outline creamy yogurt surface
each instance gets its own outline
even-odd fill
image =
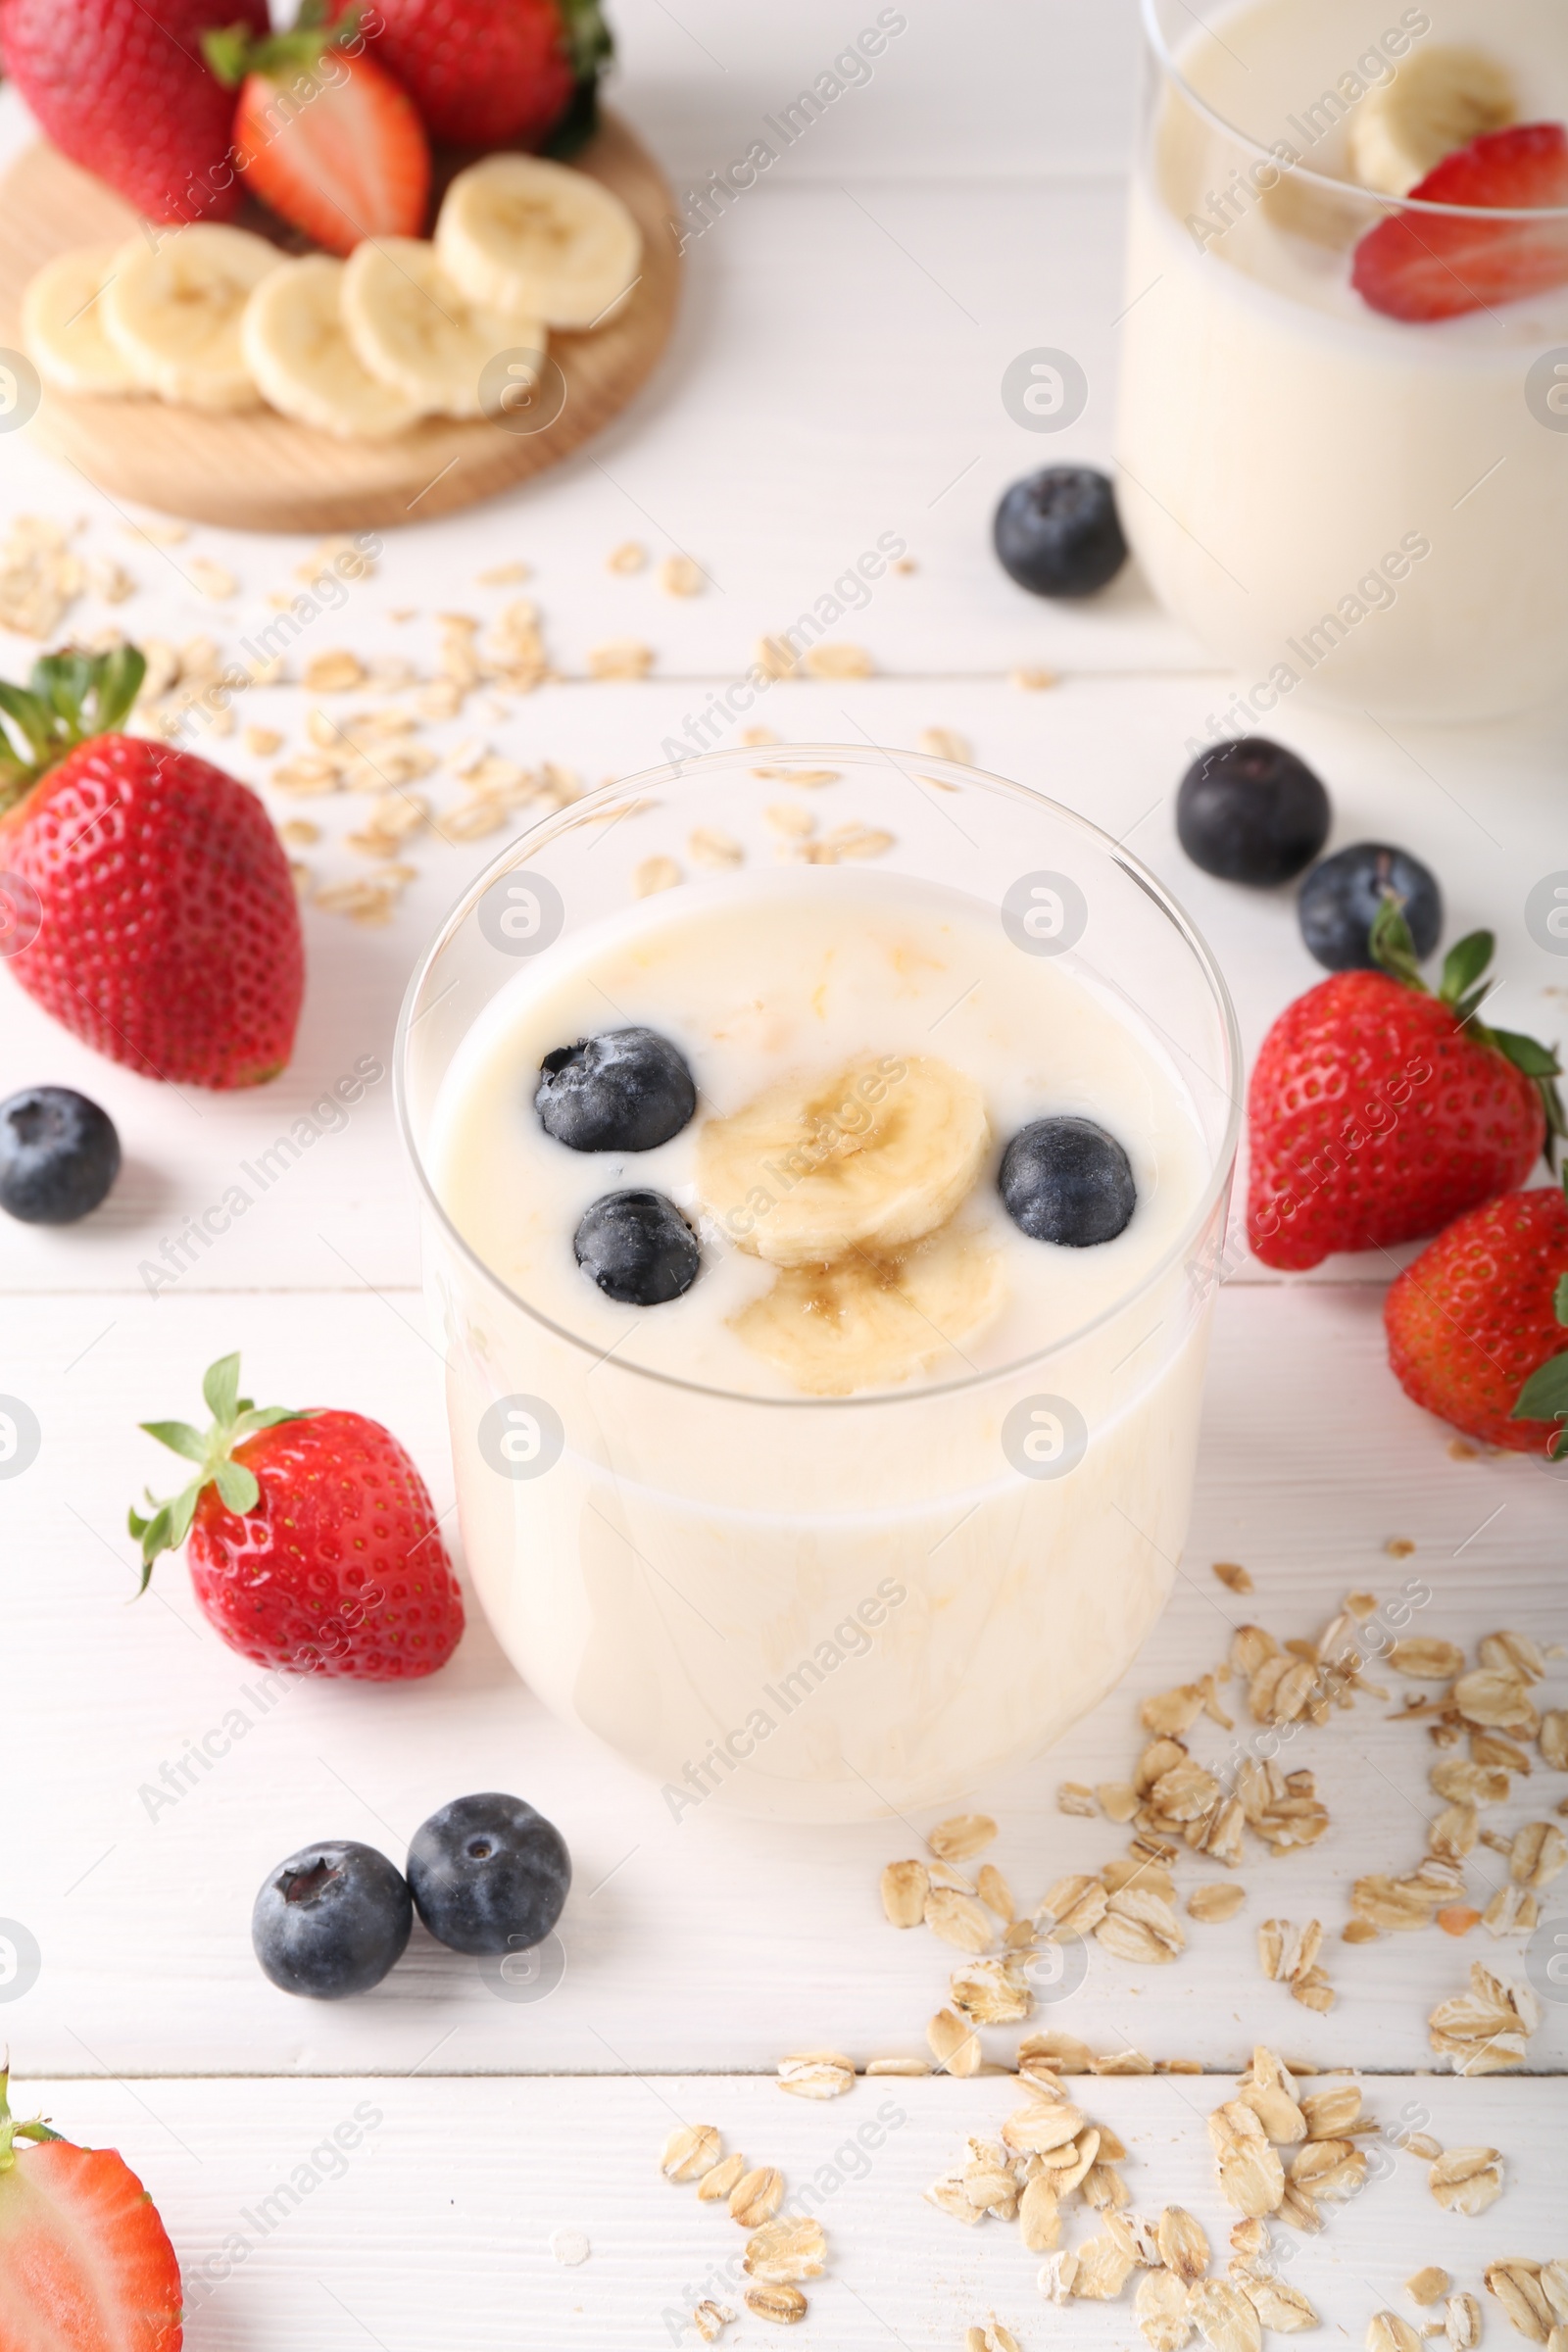
[[[991,906],[908,878],[820,869],[728,877],[646,900],[518,969],[475,1021],[446,1072],[432,1126],[428,1158],[436,1190],[455,1227],[482,1261],[534,1313],[617,1361],[736,1395],[789,1396],[803,1386],[739,1335],[735,1323],[779,1281],[778,1269],[732,1239],[699,1188],[700,1139],[707,1121],[728,1118],[783,1079],[823,1077],[867,1057],[914,1067],[934,1057],[965,1075],[983,1094],[990,1140],[975,1182],[950,1222],[971,1261],[989,1268],[986,1311],[908,1376],[910,1386],[955,1380],[1018,1362],[1075,1333],[1130,1297],[1179,1244],[1209,1178],[1208,1158],[1190,1100],[1151,1028],[1107,987],[1058,958],[1019,952]],[[685,1054],[699,1091],[696,1116],[670,1141],[649,1152],[576,1152],[546,1133],[533,1102],[545,1054],[593,1035],[630,1025],[656,1029]],[[1126,1230],[1098,1248],[1070,1248],[1030,1240],[1005,1213],[996,1180],[1006,1142],[1029,1122],[1058,1113],[1090,1118],[1124,1147],[1138,1197]],[[675,1202],[701,1238],[702,1269],[685,1295],[649,1308],[605,1298],[574,1260],[573,1233],[592,1202],[626,1188],[653,1188]]]

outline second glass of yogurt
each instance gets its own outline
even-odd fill
[[[1199,18],[1184,0],[1143,0],[1150,62],[1148,119],[1132,192],[1122,374],[1119,503],[1138,557],[1162,602],[1243,675],[1221,732],[1249,733],[1298,691],[1386,718],[1469,719],[1511,713],[1561,690],[1568,633],[1568,10],[1551,0],[1238,0]]]
[[[858,1820],[952,1800],[1050,1744],[1120,1678],[1161,1610],[1184,1544],[1242,1089],[1234,1014],[1212,956],[1161,886],[1112,840],[1037,793],[956,764],[861,749],[774,747],[704,758],[603,790],[525,832],[467,892],[415,974],[396,1056],[402,1120],[423,1200],[427,1279],[443,1341],[464,1546],[480,1600],[516,1669],[544,1700],[660,1781],[673,1818],[710,1801],[799,1821]]]

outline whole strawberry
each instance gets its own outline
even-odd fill
[[[408,1452],[382,1426],[355,1412],[258,1408],[238,1395],[239,1355],[215,1362],[204,1378],[203,1395],[215,1422],[205,1434],[181,1423],[143,1423],[149,1434],[198,1465],[196,1478],[176,1498],[129,1515],[129,1528],[142,1546],[144,1592],[157,1556],[184,1544],[197,1603],[226,1643],[257,1664],[296,1672],[380,1681],[415,1679],[433,1673],[449,1660],[465,1629],[462,1599],[427,1491]]]
[[[1486,1445],[1543,1454],[1562,1442],[1554,1418],[1568,1412],[1568,1198],[1555,1185],[1507,1195],[1472,1210],[1447,1228],[1391,1286],[1384,1308],[1392,1368],[1412,1400]]]
[[[87,1045],[149,1077],[220,1089],[249,1086],[273,1077],[289,1060],[303,996],[304,956],[298,907],[285,855],[262,803],[247,787],[193,754],[117,730],[133,705],[145,667],[140,653],[126,646],[105,655],[60,654],[35,663],[28,691],[0,685],[0,712],[20,748],[10,753],[0,740],[0,883],[12,917],[9,968],[30,996]]]
[[[169,2235],[144,2185],[116,2151],[75,2146],[40,2121],[14,2121],[8,2105],[8,2074],[0,2061],[0,2347],[10,2352],[181,2352],[181,2274]]]
[[[377,0],[371,53],[409,89],[432,138],[459,145],[491,147],[505,143],[563,152],[592,131],[597,79],[612,52],[612,41],[595,0]]]
[[[151,221],[227,220],[238,208],[241,188],[229,150],[234,102],[203,60],[201,38],[205,29],[241,21],[259,34],[268,31],[268,0],[0,0],[0,54],[41,127],[62,153],[104,179]]]
[[[1387,1248],[1434,1233],[1478,1203],[1521,1185],[1542,1152],[1565,1132],[1556,1057],[1531,1038],[1480,1025],[1477,1015],[1488,991],[1482,977],[1494,946],[1491,933],[1474,933],[1449,952],[1438,995],[1425,989],[1397,905],[1387,899],[1372,930],[1373,949],[1384,970],[1337,972],[1290,1005],[1265,1037],[1249,1086],[1249,1237],[1254,1253],[1270,1267],[1304,1271],[1335,1251]]]

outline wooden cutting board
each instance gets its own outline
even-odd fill
[[[515,433],[486,421],[430,420],[384,444],[342,441],[266,411],[220,416],[147,398],[112,399],[64,394],[45,387],[37,412],[24,430],[51,455],[69,462],[108,494],[191,519],[261,530],[335,532],[419,520],[460,509],[560,463],[620,413],[647,379],[667,338],[677,306],[680,274],[670,191],[657,164],[626,125],[607,115],[595,139],[574,161],[620,196],[637,219],[644,234],[643,275],[622,314],[595,333],[553,335],[549,349],[564,377],[564,402],[554,421],[535,433]],[[0,185],[0,345],[21,349],[20,301],[32,271],[64,249],[134,235],[137,215],[104,184],[42,142],[24,153]]]

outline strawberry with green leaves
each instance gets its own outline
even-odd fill
[[[289,1060],[303,998],[304,953],[297,900],[285,854],[263,804],[249,788],[190,752],[122,731],[140,691],[146,663],[134,647],[100,654],[67,650],[35,662],[27,689],[0,681],[0,946],[22,988],[85,1044],[147,1077],[216,1089],[253,1086],[277,1074]]]
[[[1557,1457],[1568,1450],[1568,1431],[1556,1426],[1568,1417],[1568,1200],[1561,1186],[1510,1193],[1475,1208],[1447,1228],[1391,1286],[1384,1309],[1392,1369],[1414,1401],[1485,1445]]]
[[[213,1424],[205,1433],[179,1421],[142,1424],[148,1433],[195,1465],[195,1477],[176,1497],[128,1516],[143,1554],[142,1591],[161,1552],[184,1546],[197,1602],[225,1642],[259,1665],[295,1672],[390,1682],[424,1677],[447,1663],[465,1630],[462,1597],[427,1491],[409,1453],[382,1425],[352,1411],[259,1408],[239,1395],[239,1356],[215,1362],[202,1384]]]
[[[1291,1004],[1267,1033],[1249,1088],[1249,1235],[1254,1253],[1270,1267],[1304,1271],[1334,1251],[1391,1248],[1435,1233],[1478,1203],[1523,1185],[1536,1161],[1566,1133],[1556,1054],[1529,1037],[1485,1024],[1479,1017],[1493,984],[1484,977],[1495,943],[1488,931],[1469,935],[1449,952],[1437,994],[1425,986],[1397,902],[1387,898],[1372,927],[1372,949],[1381,969],[1337,972]]]
[[[181,2278],[173,2247],[146,2189],[117,2152],[75,2146],[40,2121],[16,2121],[9,2110],[7,2070],[0,2062],[0,2352],[181,2352]]]

